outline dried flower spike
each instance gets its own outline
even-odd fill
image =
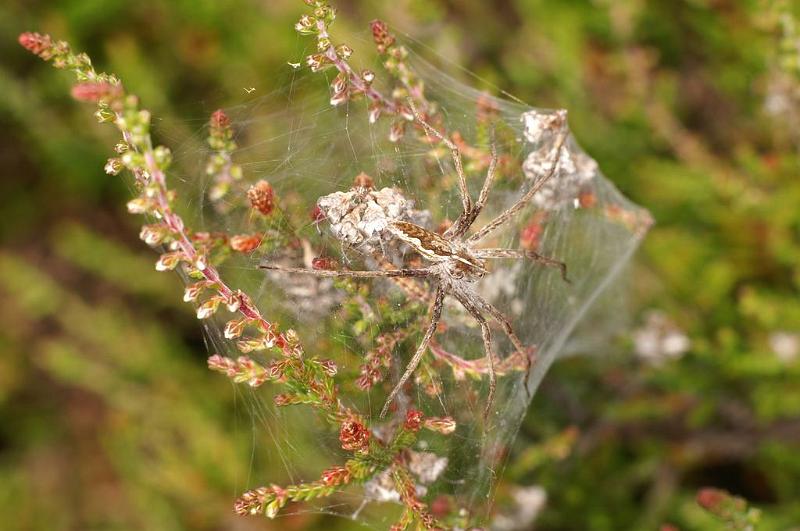
[[[259,212],[263,215],[269,215],[273,210],[275,206],[275,197],[274,190],[270,184],[270,183],[264,180],[260,180],[255,185],[251,186],[247,193],[248,198],[253,209]]]

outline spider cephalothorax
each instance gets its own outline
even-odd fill
[[[550,123],[548,132],[553,140],[553,157],[546,166],[548,170],[519,200],[471,235],[467,233],[485,205],[494,180],[497,163],[497,154],[494,144],[487,174],[477,200],[474,204],[469,192],[459,149],[454,143],[425,121],[410,102],[416,120],[428,134],[436,138],[450,150],[457,175],[463,212],[441,236],[407,220],[391,219],[369,224],[368,237],[378,232],[385,233],[408,245],[431,265],[417,268],[370,270],[332,270],[289,268],[271,264],[261,264],[262,268],[293,273],[301,273],[327,277],[371,278],[381,277],[390,278],[410,277],[428,279],[434,292],[430,309],[430,321],[422,340],[399,380],[389,395],[381,412],[381,418],[417,368],[431,341],[441,318],[445,295],[455,298],[480,325],[486,358],[489,381],[489,391],[485,412],[489,411],[496,387],[495,362],[490,321],[498,323],[515,349],[531,360],[533,350],[525,347],[516,334],[508,319],[494,306],[479,295],[473,287],[474,283],[488,273],[486,260],[508,258],[529,259],[541,264],[560,268],[562,277],[566,279],[566,266],[561,262],[527,250],[477,247],[479,242],[498,228],[513,221],[517,213],[524,208],[554,174],[561,161],[561,153],[567,134],[565,111],[559,111]],[[363,240],[364,233],[348,231],[353,237],[353,242]],[[375,194],[391,196],[391,189],[383,189]],[[341,216],[351,212],[346,207],[337,213]],[[376,206],[382,200],[376,196]]]

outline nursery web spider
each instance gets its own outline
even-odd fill
[[[441,235],[407,221],[391,221],[386,228],[391,235],[410,246],[431,264],[424,268],[377,270],[321,270],[285,267],[266,263],[259,265],[264,269],[326,277],[377,278],[413,277],[430,279],[436,288],[430,310],[430,321],[423,338],[399,380],[388,396],[380,414],[381,419],[385,416],[391,404],[418,366],[436,330],[441,318],[444,300],[447,295],[453,296],[480,325],[488,369],[489,385],[485,414],[489,412],[495,394],[496,380],[490,319],[496,321],[510,340],[514,348],[530,360],[531,356],[502,312],[479,295],[472,285],[487,274],[486,260],[506,258],[529,259],[546,266],[558,267],[566,281],[566,264],[528,250],[496,248],[477,248],[476,244],[495,230],[512,221],[517,213],[523,208],[554,174],[559,164],[560,156],[567,135],[566,122],[566,111],[559,111],[558,130],[555,137],[555,153],[547,171],[519,200],[470,236],[466,235],[485,205],[494,180],[498,157],[494,141],[491,148],[491,159],[484,182],[476,202],[471,199],[459,149],[455,144],[423,119],[412,103],[411,105],[415,118],[428,134],[436,138],[450,150],[457,175],[462,211],[456,221]]]

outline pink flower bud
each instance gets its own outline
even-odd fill
[[[240,337],[246,325],[248,320],[245,318],[232,320],[227,322],[224,331],[224,337],[227,339],[234,339]]]
[[[404,425],[404,428],[409,431],[415,432],[420,429],[423,418],[422,412],[414,409],[410,409],[407,413]]]
[[[370,435],[369,430],[360,421],[353,419],[347,419],[341,425],[339,439],[343,449],[351,451],[364,451],[368,446]]]
[[[324,471],[321,476],[321,482],[327,486],[337,486],[349,482],[351,475],[348,469],[344,467],[338,466]]]
[[[255,185],[251,186],[247,193],[248,198],[252,207],[263,215],[269,215],[275,207],[275,197],[274,190],[270,184],[270,183],[264,180],[260,180]]]
[[[121,95],[121,90],[119,86],[106,82],[84,82],[76,84],[72,87],[71,92],[72,97],[78,101],[95,102],[116,98]]]
[[[210,126],[214,128],[220,129],[224,129],[230,127],[231,123],[230,119],[227,115],[222,109],[218,109],[211,115],[210,122]]]
[[[456,427],[456,422],[450,417],[432,417],[424,420],[423,426],[429,430],[438,432],[446,435],[454,432]]]
[[[320,366],[327,376],[333,377],[337,374],[338,370],[336,364],[332,360],[326,359],[319,362]]]
[[[53,42],[50,36],[32,32],[24,32],[18,38],[18,43],[32,53],[41,57],[44,59],[49,59],[52,55]]]
[[[181,260],[185,260],[185,257],[182,252],[177,251],[173,252],[162,254],[156,264],[155,269],[158,271],[167,271],[174,270],[175,268]]]
[[[262,244],[262,239],[260,235],[250,235],[244,234],[242,235],[236,235],[231,237],[229,242],[231,249],[238,252],[247,253],[251,252],[258,248]]]

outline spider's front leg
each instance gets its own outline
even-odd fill
[[[389,277],[426,277],[430,275],[429,268],[407,269],[379,270],[337,270],[315,269],[285,267],[279,265],[267,263],[261,263],[258,268],[262,269],[290,273],[305,274],[322,277],[368,278]]]
[[[521,259],[526,258],[543,265],[547,267],[555,267],[560,270],[562,278],[566,283],[571,283],[567,276],[567,267],[565,263],[556,259],[544,256],[533,251],[520,250],[515,249],[489,248],[485,248],[474,251],[479,258],[486,259],[514,258]]]
[[[428,123],[421,115],[412,99],[408,97],[408,103],[414,116],[416,121],[425,129],[426,133],[436,138],[450,150],[454,166],[458,179],[459,191],[462,203],[462,212],[452,226],[445,231],[444,237],[448,238],[455,234],[462,234],[472,224],[468,221],[474,209],[469,192],[460,149],[456,146],[454,142]]]
[[[479,241],[498,228],[502,226],[511,220],[513,216],[526,206],[530,201],[555,174],[560,165],[561,154],[567,140],[569,132],[566,125],[566,111],[559,111],[561,124],[555,139],[553,154],[550,161],[549,169],[546,174],[537,181],[531,187],[519,200],[481,228],[466,240],[468,244],[473,244]]]

